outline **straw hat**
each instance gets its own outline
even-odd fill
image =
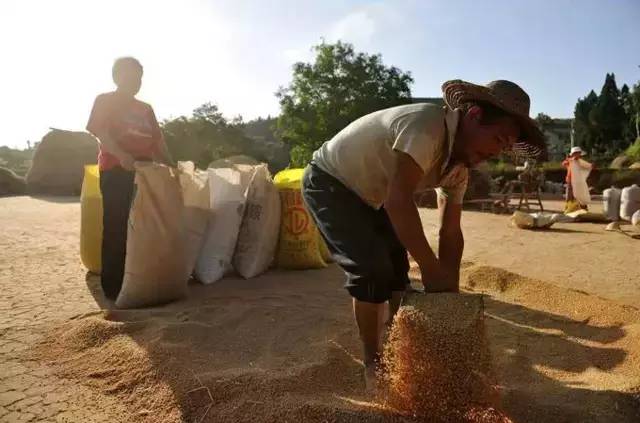
[[[518,120],[522,131],[521,138],[514,146],[514,151],[522,156],[539,160],[546,160],[546,145],[544,136],[533,119],[529,118],[530,104],[530,99],[527,93],[515,83],[505,80],[498,80],[490,82],[486,86],[478,85],[460,80],[446,81],[442,86],[443,98],[447,106],[451,109],[455,109],[468,102],[479,101],[489,103],[503,110]]]

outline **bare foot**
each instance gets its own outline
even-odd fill
[[[378,369],[375,363],[370,365],[365,365],[364,371],[365,385],[365,392],[372,395],[376,394],[378,386]]]

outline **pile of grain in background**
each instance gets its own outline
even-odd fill
[[[80,195],[85,165],[97,163],[98,142],[91,134],[84,132],[67,131],[52,128],[42,139],[34,153],[31,166],[26,176],[27,193],[32,194],[63,195]]]

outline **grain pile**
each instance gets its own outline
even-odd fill
[[[583,292],[577,289],[566,289],[552,283],[533,279],[498,268],[487,266],[474,266],[463,269],[461,278],[465,287],[473,291],[499,295],[501,299],[535,305],[538,310],[564,315],[572,319],[579,321],[588,319],[589,324],[604,327],[619,326],[625,324],[640,322],[640,312],[637,308],[621,304]]]
[[[193,286],[194,295],[189,299],[157,308],[136,310],[114,310],[73,319],[53,330],[44,344],[39,347],[37,360],[45,362],[60,376],[91,388],[96,393],[95,406],[120,401],[132,413],[117,420],[133,422],[360,422],[415,422],[365,396],[361,361],[357,358],[360,348],[348,304],[339,301],[344,295],[336,277],[334,289],[328,291],[311,278],[308,284],[300,280],[301,272],[272,273],[250,280],[221,280],[213,289],[198,284]],[[295,301],[294,288],[305,294],[310,301]],[[288,292],[290,297],[273,293]],[[242,300],[236,296],[242,291]]]
[[[473,266],[462,270],[463,285],[466,289],[485,293],[485,323],[493,362],[501,388],[502,405],[516,421],[538,422],[561,421],[640,422],[640,312],[637,308],[595,296],[579,290],[561,288],[554,284],[529,278],[497,268],[486,266]]]
[[[443,294],[428,296],[425,304],[411,304],[413,312],[402,310],[398,318],[416,342],[407,345],[422,354],[403,369],[408,379],[394,381],[396,388],[411,380],[435,396],[425,399],[409,385],[414,403],[377,403],[364,394],[360,345],[351,310],[341,287],[343,278],[336,268],[304,272],[269,272],[249,281],[226,277],[213,286],[193,285],[188,299],[161,307],[141,310],[113,311],[75,318],[53,330],[40,350],[38,360],[47,362],[59,375],[91,388],[96,395],[93,407],[107,407],[117,400],[131,413],[112,421],[143,422],[467,422],[508,422],[501,409],[516,422],[585,421],[637,423],[635,391],[640,385],[640,316],[637,309],[490,267],[465,266],[462,287],[483,293],[484,321],[473,318],[479,314],[470,294],[454,297],[471,301],[469,307]],[[414,374],[431,370],[434,356],[442,366],[457,365],[471,370],[461,384],[456,383],[450,391],[437,391],[433,376],[420,378]],[[444,322],[438,329],[452,339],[465,338],[462,348],[430,342],[419,330],[418,310],[433,320]],[[407,410],[421,400],[434,409],[428,418],[413,416]],[[486,369],[489,361],[481,348],[484,330],[494,370]],[[499,381],[500,407],[495,406],[494,380]],[[445,411],[442,404],[453,404],[463,402]],[[466,385],[470,398],[461,397]],[[452,378],[462,374],[454,369]]]
[[[53,129],[43,137],[34,154],[31,167],[26,177],[27,189],[30,194],[73,195],[80,195],[81,187],[84,172],[84,165],[97,163],[98,143],[96,139],[86,132],[76,132]]]
[[[389,339],[385,349],[383,378],[388,386],[387,401],[390,406],[407,414],[432,421],[473,421],[492,422],[509,421],[503,414],[492,408],[498,402],[491,371],[491,359],[487,348],[483,316],[482,296],[465,294],[413,294],[408,296],[395,318]]]
[[[103,394],[116,396],[127,405],[127,409],[134,410],[136,422],[173,422],[182,421],[180,402],[167,378],[171,378],[186,386],[189,382],[195,386],[195,380],[189,381],[178,375],[172,367],[173,358],[167,355],[165,365],[161,367],[149,357],[148,352],[133,340],[131,334],[143,328],[135,323],[125,323],[109,321],[99,316],[95,316],[70,322],[52,333],[50,337],[36,350],[38,358],[50,363],[64,363],[62,373],[64,377],[86,384]]]
[[[26,190],[26,186],[24,178],[20,177],[11,170],[0,166],[0,196],[9,195],[23,195]]]

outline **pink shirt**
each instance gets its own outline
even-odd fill
[[[159,144],[162,139],[162,134],[151,106],[134,98],[123,95],[117,92],[111,92],[97,96],[87,126],[87,130],[98,138],[106,133],[119,145],[121,149],[128,153],[138,160],[151,160],[154,153],[157,153]],[[118,158],[108,152],[100,145],[98,160],[99,170],[107,170],[120,165]]]

